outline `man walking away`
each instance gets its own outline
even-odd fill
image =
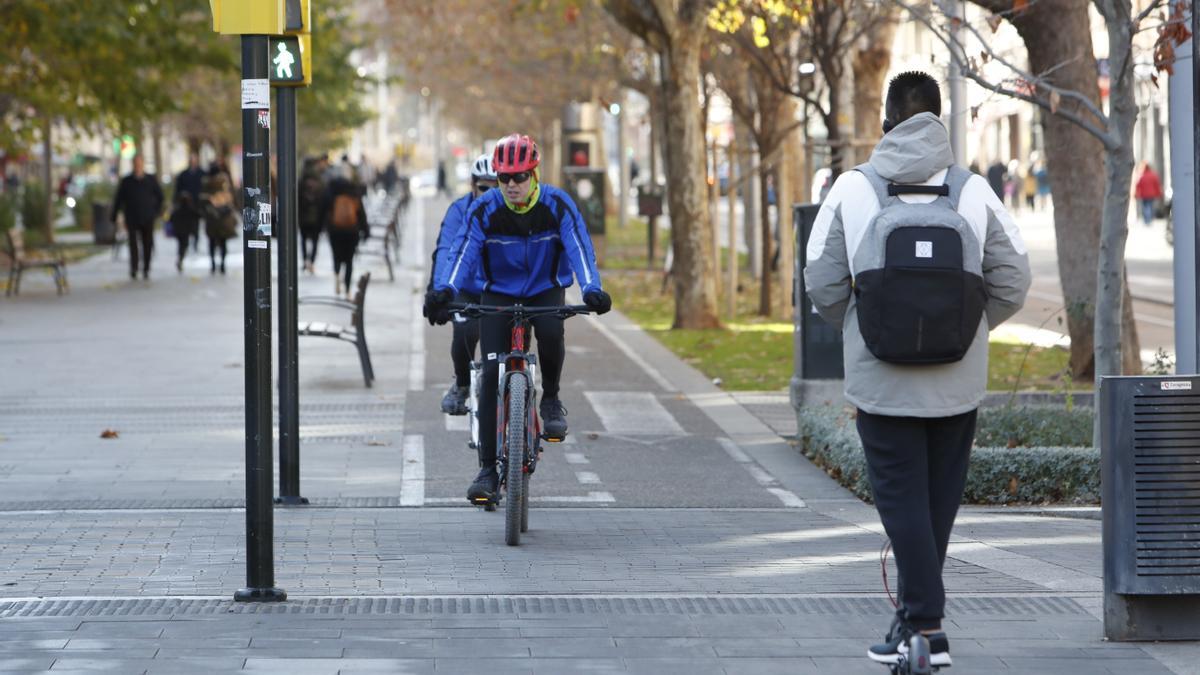
[[[325,228],[329,236],[333,257],[335,277],[335,294],[342,295],[343,289],[341,273],[344,268],[344,290],[347,296],[351,296],[353,259],[360,241],[369,237],[369,229],[359,186],[351,180],[348,169],[343,165],[338,167],[337,172],[330,184],[323,211]]]
[[[192,152],[189,156],[189,166],[176,177],[173,201],[173,210],[170,218],[175,236],[178,242],[177,270],[182,271],[182,265],[190,242],[194,240],[198,247],[201,198],[204,187],[205,173],[200,167],[199,156]]]
[[[941,568],[965,483],[977,412],[986,391],[989,332],[1021,308],[1031,281],[1027,251],[1018,229],[988,181],[954,165],[947,130],[939,118],[941,97],[937,83],[925,73],[906,72],[893,79],[887,91],[885,133],[867,163],[839,176],[819,212],[807,250],[806,285],[818,313],[843,330],[846,399],[858,408],[857,427],[864,448],[875,505],[893,548],[900,577],[897,612],[883,644],[868,649],[873,661],[895,664],[907,651],[910,638],[918,631],[927,635],[934,665],[950,666],[948,639],[942,628],[945,599]]]
[[[144,158],[139,154],[133,159],[133,172],[122,179],[118,187],[110,216],[115,224],[118,213],[122,213],[128,235],[130,254],[130,278],[136,280],[140,257],[142,263],[142,271],[143,279],[148,279],[154,238],[154,225],[163,208],[164,196],[156,178],[144,172]]]

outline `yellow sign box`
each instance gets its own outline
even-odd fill
[[[213,16],[213,27],[215,32],[228,35],[279,35],[285,32],[287,25],[287,4],[298,0],[209,0]]]
[[[295,34],[311,32],[311,4],[310,0],[286,0],[285,27],[285,32],[289,34]]]

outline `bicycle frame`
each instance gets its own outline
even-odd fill
[[[500,466],[500,474],[503,478],[506,474],[505,469],[511,447],[505,435],[507,427],[505,420],[508,408],[509,382],[512,377],[522,377],[527,380],[525,409],[527,418],[524,428],[526,437],[521,446],[525,473],[533,473],[540,453],[540,419],[536,412],[536,399],[537,369],[536,356],[526,352],[526,337],[531,329],[527,318],[519,316],[514,321],[510,339],[511,351],[498,356],[499,370],[497,384],[497,455]]]

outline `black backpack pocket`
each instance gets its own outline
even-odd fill
[[[868,349],[878,360],[899,364],[935,364],[956,362],[962,359],[973,342],[983,310],[983,287],[981,277],[963,270],[962,241],[958,231],[943,227],[900,227],[888,235],[883,268],[861,272],[855,280],[859,328]]]

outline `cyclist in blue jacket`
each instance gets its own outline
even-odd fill
[[[497,186],[496,176],[492,166],[491,154],[483,154],[476,159],[472,168],[470,192],[451,203],[443,219],[436,246],[432,256],[432,264],[429,284],[426,290],[432,289],[441,269],[448,265],[451,254],[451,246],[464,227],[470,207],[480,197]],[[453,415],[466,415],[470,378],[470,363],[474,356],[479,337],[479,324],[477,319],[469,319],[460,315],[446,316],[444,311],[432,316],[426,311],[426,317],[431,324],[453,320],[453,332],[451,344],[451,354],[455,379],[440,403],[443,413]],[[467,279],[453,300],[462,303],[479,303],[483,280],[476,274]]]
[[[445,321],[445,307],[455,295],[470,284],[478,269],[483,282],[481,304],[489,305],[555,306],[564,304],[566,287],[572,284],[572,275],[581,282],[584,303],[599,315],[611,310],[611,298],[602,288],[592,245],[581,215],[570,196],[562,190],[539,182],[538,168],[540,160],[536,144],[526,135],[513,134],[501,140],[493,150],[492,164],[502,189],[489,191],[471,204],[466,225],[452,245],[450,259],[441,268],[426,296],[426,314]],[[471,503],[495,502],[500,480],[496,468],[496,406],[488,404],[497,397],[498,355],[509,351],[510,323],[506,316],[481,318],[480,338],[484,364],[479,413],[481,470],[467,492]],[[562,439],[567,433],[566,412],[559,398],[559,384],[565,356],[564,321],[547,315],[531,321],[538,344],[543,393],[540,412],[546,437]]]

